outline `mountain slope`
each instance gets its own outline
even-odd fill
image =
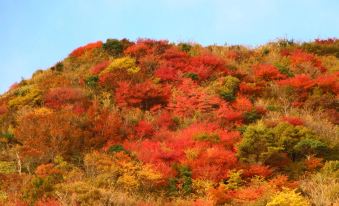
[[[77,48],[66,58],[49,69],[36,71],[30,79],[21,81],[0,97],[0,148],[0,202],[6,205],[172,205],[308,205],[327,205],[338,202],[339,142],[338,132],[339,56],[339,40],[332,39],[303,43],[281,40],[252,49],[241,46],[206,46],[186,43],[174,44],[164,41],[144,39],[136,41],[109,39],[104,43],[99,41]]]

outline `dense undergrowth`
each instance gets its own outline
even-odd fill
[[[301,43],[285,40],[279,40],[253,49],[240,46],[203,46],[191,43],[172,44],[168,42],[143,39],[133,42],[126,40],[109,39],[104,43],[100,41],[83,46],[71,52],[69,56],[49,69],[36,71],[31,78],[13,85],[10,90],[0,96],[0,205],[34,205],[38,206],[79,205],[190,205],[194,206],[223,205],[270,206],[339,205],[339,115],[338,111],[339,77],[339,40],[332,39]]]

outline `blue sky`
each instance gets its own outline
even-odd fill
[[[306,41],[318,38],[339,37],[339,0],[333,0],[60,0],[56,1],[38,0],[0,0],[0,93],[6,91],[11,84],[25,78],[29,78],[36,69],[46,69],[65,57],[74,49],[86,43],[109,38],[127,38],[134,40],[140,37],[159,39],[167,39],[173,42],[187,41],[200,43],[204,45],[213,44],[242,44],[250,46],[256,46],[280,38],[287,38],[299,41]]]

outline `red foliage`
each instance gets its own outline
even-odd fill
[[[256,77],[261,79],[269,81],[270,80],[274,80],[286,78],[286,76],[280,73],[278,69],[275,66],[267,64],[259,64],[254,67],[254,73]]]
[[[218,97],[209,95],[202,91],[202,89],[194,82],[190,79],[184,79],[180,85],[178,85],[178,91],[173,93],[171,101],[168,107],[178,116],[193,116],[195,112],[206,113],[216,110],[223,101]]]
[[[322,164],[323,159],[322,158],[318,158],[313,156],[310,157],[305,160],[305,165],[307,166],[308,170],[312,171],[323,166],[323,162]]]
[[[136,133],[136,137],[139,138],[145,138],[153,136],[155,131],[154,130],[152,124],[151,124],[148,122],[143,120],[141,121],[136,125],[135,129]]]
[[[338,82],[339,76],[339,72],[337,72],[333,74],[324,75],[320,76],[314,80],[317,85],[325,91],[331,91],[336,94],[338,94],[339,92],[339,80]]]
[[[147,54],[147,50],[149,49],[147,45],[143,43],[139,43],[137,44],[131,45],[131,46],[127,48],[124,52],[124,54],[132,56],[138,58]]]
[[[172,67],[168,66],[162,66],[156,70],[155,75],[155,76],[159,78],[163,81],[174,81],[178,79],[178,73],[176,69]]]
[[[304,74],[300,74],[302,75],[297,75],[294,77],[283,80],[282,80],[278,82],[279,84],[284,86],[284,85],[293,87],[293,88],[298,90],[301,91],[307,90],[313,87],[315,84],[314,80],[310,79],[310,77]]]
[[[304,125],[304,124],[303,120],[298,117],[294,117],[286,116],[281,119],[289,123],[290,124],[294,125],[295,126],[300,125]]]
[[[333,44],[338,41],[339,41],[339,39],[335,38],[329,38],[327,39],[315,39],[315,43],[317,44],[324,45],[329,45]]]
[[[218,110],[217,113],[217,117],[223,119],[230,122],[236,122],[234,123],[240,124],[243,120],[243,116],[242,112],[238,111],[235,110],[231,108],[227,105],[223,104]]]
[[[229,169],[234,168],[237,163],[237,159],[234,152],[226,150],[222,147],[218,146],[208,148],[200,154],[196,159],[188,161],[188,165],[192,168],[192,178],[208,179],[216,182],[227,177]]]
[[[170,113],[165,111],[166,112],[164,112],[158,117],[156,121],[158,126],[161,128],[169,129],[170,128],[174,128],[176,125]]]
[[[19,87],[19,84],[17,82],[13,83],[10,87],[9,90],[13,90]]]
[[[263,89],[261,87],[253,83],[249,83],[241,82],[239,85],[239,89],[240,93],[244,94],[248,94],[251,95],[261,93],[259,92]]]
[[[102,62],[96,65],[91,68],[90,69],[91,74],[96,75],[98,74],[107,67],[110,63],[110,62],[106,60],[107,61],[102,61]]]
[[[225,64],[223,60],[218,58],[215,56],[205,54],[207,55],[203,55],[197,56],[192,58],[189,65],[183,70],[186,72],[194,73],[199,76],[199,80],[205,80],[209,78],[213,73],[217,72],[221,72],[225,74],[227,73],[227,68],[226,70]]]
[[[322,72],[326,72],[326,68],[322,65],[321,61],[313,54],[307,53],[299,49],[298,49],[294,51],[290,54],[290,56],[291,64],[296,67],[297,67],[301,64],[305,63],[309,63],[313,66],[317,68]]]
[[[129,83],[125,82],[119,82],[116,91],[115,95],[117,104],[121,107],[138,107],[144,110],[149,110],[154,107],[161,106],[161,107],[167,105],[170,95],[170,90],[169,86],[165,85],[155,84],[150,81],[145,82],[133,85]]]
[[[252,103],[247,97],[243,96],[238,96],[234,102],[232,104],[233,108],[237,111],[251,111],[253,109],[253,105]]]
[[[266,178],[272,174],[272,170],[267,166],[261,165],[250,165],[249,167],[245,169],[243,175],[246,177],[261,176]]]
[[[48,91],[45,95],[44,101],[46,106],[48,107],[55,108],[59,108],[67,104],[71,104],[78,103],[85,99],[85,96],[82,89],[78,88],[64,87],[60,87],[58,88],[53,88]]]
[[[72,57],[78,57],[84,54],[85,52],[93,50],[93,49],[102,47],[102,43],[101,41],[97,41],[97,42],[86,44],[88,45],[82,46],[72,51],[69,56]]]
[[[159,55],[165,52],[170,46],[166,40],[161,40],[159,41],[147,39],[140,39],[135,43],[137,44],[132,45],[125,50],[124,53],[124,54],[129,55],[134,57],[139,58],[146,55]]]

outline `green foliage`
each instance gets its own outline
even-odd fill
[[[245,112],[244,115],[244,119],[246,124],[252,123],[261,118],[262,117],[257,111],[253,110],[254,111]]]
[[[96,87],[99,80],[99,77],[95,75],[93,76],[89,76],[85,81],[87,86],[88,85],[90,87],[94,87],[92,88]]]
[[[273,197],[271,201],[266,205],[269,206],[310,206],[309,202],[303,197],[302,197],[300,193],[298,193],[293,190],[291,190],[285,189],[284,191],[280,192]]]
[[[289,77],[293,77],[294,75],[290,69],[288,67],[281,64],[275,64],[275,65],[281,73]]]
[[[268,154],[268,148],[277,146],[276,145],[276,138],[274,134],[271,129],[265,126],[262,122],[258,122],[257,124],[253,125],[249,125],[244,132],[242,141],[239,143],[238,148],[238,157],[242,160],[248,162],[263,162],[269,157]]]
[[[109,146],[108,152],[114,153],[116,152],[120,152],[122,151],[126,153],[127,154],[131,153],[127,150],[121,145],[114,145],[110,147]]]
[[[220,96],[224,99],[228,101],[232,101],[235,100],[236,96],[235,98],[236,91],[237,92],[240,81],[238,78],[231,76],[227,76],[222,79],[222,84],[217,86],[219,86],[217,89],[217,90]]]
[[[103,45],[103,49],[107,52],[112,56],[116,57],[121,55],[123,52],[124,46],[123,48],[123,43],[120,41],[116,39],[107,39],[105,43]]]
[[[301,155],[305,155],[316,154],[316,155],[325,154],[328,150],[328,148],[326,144],[318,140],[314,139],[304,139],[300,141],[292,148],[296,151],[297,154]]]
[[[287,123],[280,123],[275,127],[273,128],[273,132],[278,142],[279,146],[283,147],[284,149],[289,155],[294,156],[295,152],[293,148],[301,139],[314,139],[316,138],[314,134],[308,129],[306,127],[300,126],[294,126]]]
[[[14,134],[10,133],[2,133],[4,134],[0,134],[0,137],[6,138],[8,140],[14,139]]]
[[[226,182],[227,184],[226,183],[226,188],[232,190],[237,189],[245,182],[243,181],[241,176],[243,172],[241,171],[243,170],[237,170],[239,171],[233,170],[229,172],[228,176],[229,176]]]
[[[189,78],[193,80],[198,80],[199,78],[199,76],[198,75],[194,73],[189,72],[187,73],[186,73],[182,76],[188,78]]]
[[[184,43],[179,43],[178,46],[180,49],[181,50],[187,53],[189,53],[192,47],[190,44]]]
[[[174,195],[187,195],[191,193],[192,191],[192,173],[189,167],[181,165],[176,167],[178,174],[175,178],[170,178],[168,182],[168,190],[169,194]]]
[[[218,135],[214,133],[200,133],[196,134],[193,138],[196,140],[203,141],[209,141],[215,143],[219,142],[220,140],[220,139],[219,135]]]
[[[254,162],[264,162],[273,156],[278,154],[280,152],[287,152],[292,159],[295,160],[299,157],[305,157],[305,155],[318,154],[324,154],[327,150],[327,146],[323,142],[319,141],[316,137],[310,130],[305,127],[301,126],[294,126],[287,123],[280,123],[273,128],[269,128],[261,122],[257,123],[258,124],[248,126],[243,134],[243,138],[238,147],[238,155],[243,161]]]
[[[332,55],[338,58],[339,58],[339,43],[338,39],[335,43],[329,44],[322,44],[311,42],[313,43],[304,43],[301,45],[302,49],[307,51],[313,53],[320,55]]]

